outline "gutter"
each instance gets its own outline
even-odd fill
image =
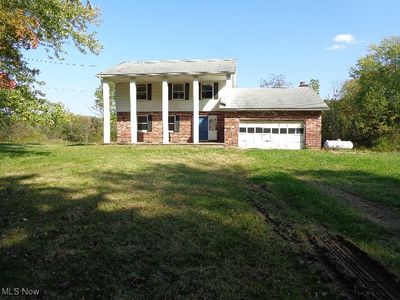
[[[327,111],[331,109],[328,107],[305,108],[231,108],[219,107],[219,110],[222,111]]]

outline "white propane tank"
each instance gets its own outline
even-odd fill
[[[327,149],[346,149],[350,150],[353,149],[353,143],[350,141],[343,141],[339,139],[337,140],[326,140],[324,144],[324,148]]]

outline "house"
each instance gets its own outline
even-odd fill
[[[194,143],[217,142],[229,147],[296,149],[308,148],[319,149],[321,145],[321,111],[329,108],[314,91],[306,86],[294,88],[236,88],[236,61],[231,59],[207,60],[145,61],[125,62],[104,71],[97,75],[103,81],[104,112],[104,144],[110,143],[110,102],[109,81],[114,82],[116,87],[117,143]]]

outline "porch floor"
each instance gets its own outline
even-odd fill
[[[170,145],[179,146],[205,146],[220,147],[224,147],[224,143],[218,142],[199,142],[198,144],[188,143],[189,142],[175,143],[171,142],[168,144],[158,143],[138,142],[137,144],[123,143],[116,143],[114,144],[121,145],[129,145],[134,146],[139,145],[158,146],[166,146]]]

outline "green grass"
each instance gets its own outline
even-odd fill
[[[395,226],[384,226],[378,223],[372,222],[356,209],[350,207],[334,195],[316,190],[306,182],[313,180],[360,197],[368,203],[378,206],[395,215],[398,225],[400,218],[400,153],[346,152],[305,151],[301,152],[275,151],[262,151],[254,150],[249,152],[249,156],[256,159],[256,163],[251,171],[252,179],[259,184],[268,186],[276,197],[276,205],[284,205],[285,209],[279,216],[296,225],[299,231],[327,230],[335,233],[339,233],[349,239],[359,247],[380,261],[391,271],[400,276],[400,228]],[[270,203],[265,202],[266,209]]]
[[[340,154],[308,151],[247,151],[185,146],[100,146],[54,145],[47,146],[2,144],[0,151],[0,287],[22,287],[39,288],[50,297],[77,298],[230,298],[312,298],[327,290],[313,267],[301,265],[296,246],[279,236],[256,209],[252,200],[250,185],[255,183],[268,187],[274,196],[262,198],[264,206],[274,205],[274,201],[286,208],[280,216],[293,224],[299,232],[323,228],[343,234],[400,274],[398,233],[368,221],[336,199],[315,190],[300,178],[316,178],[330,185],[353,191],[369,200],[399,211],[399,172],[400,158],[399,154],[347,153]]]

